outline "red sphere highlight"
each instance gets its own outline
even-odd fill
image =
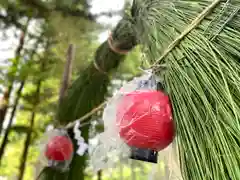
[[[70,160],[72,156],[73,152],[73,145],[71,139],[65,136],[55,136],[49,141],[46,147],[45,154],[45,156],[49,159],[47,160],[63,161]]]
[[[150,90],[139,90],[127,94],[122,98],[117,108],[117,125],[119,129],[119,134],[122,139],[130,146],[138,148],[151,149],[157,151],[159,151],[167,147],[173,140],[175,136],[175,126],[174,122],[172,118],[172,111],[170,102],[169,97],[160,91]]]

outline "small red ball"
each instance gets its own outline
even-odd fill
[[[45,155],[48,159],[49,160],[62,161],[66,161],[71,159],[73,152],[73,145],[71,139],[65,136],[55,136],[49,141],[46,147],[45,154]]]
[[[118,105],[117,110],[117,125],[119,129],[119,134],[122,139],[130,146],[138,148],[151,149],[157,151],[159,151],[167,147],[173,140],[175,136],[175,126],[174,122],[172,118],[172,111],[170,102],[169,97],[160,91],[150,90],[139,90],[127,94],[123,97]]]

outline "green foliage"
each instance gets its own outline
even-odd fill
[[[117,73],[121,74],[120,76],[124,77],[125,74],[129,74],[131,75],[130,79],[131,78],[143,72],[138,68],[142,63],[143,60],[141,56],[140,47],[136,47],[131,53],[129,53],[124,62],[125,63],[120,64],[120,66]]]
[[[140,161],[128,160],[130,161],[128,161],[124,163],[121,161],[118,162],[114,168],[109,168],[102,171],[102,177],[101,175],[102,180],[145,180],[149,179],[158,180],[163,179],[165,171],[164,170],[165,166],[164,165],[161,161],[157,164],[148,163]],[[89,180],[98,180],[98,177],[99,176],[95,175],[85,179]]]
[[[12,143],[7,147],[5,156],[2,162],[0,169],[0,176],[12,177],[16,174],[17,174],[19,163],[19,154],[21,154],[23,139],[18,139],[18,141],[16,141],[13,143]],[[11,165],[8,164],[11,162]]]
[[[75,45],[75,54],[73,64],[73,71],[77,71],[81,68],[82,69],[86,67],[89,63],[89,62],[93,57],[94,53],[93,53],[97,46],[96,42],[97,38],[97,31],[98,33],[100,29],[100,27],[95,24],[84,19],[80,19],[77,17],[62,16],[58,12],[54,12],[49,18],[50,25],[52,26],[55,31],[54,39],[58,42],[54,47],[54,51],[58,58],[61,59],[60,64],[62,67],[65,63],[66,57],[66,51],[70,43]],[[59,24],[61,24],[61,27],[59,27]],[[62,74],[62,71],[59,72]]]
[[[14,76],[14,75],[17,71],[17,67],[18,63],[17,63],[19,58],[12,58],[14,59],[9,59],[9,63],[10,62],[14,65],[10,67],[9,70],[9,75],[8,73],[9,77],[10,77]]]
[[[6,151],[6,153],[0,168],[0,176],[6,177],[9,179],[13,178],[17,175],[20,161],[19,163],[20,156],[22,153],[23,146],[25,135],[19,138],[19,134],[14,134],[12,131],[11,135],[10,140],[12,140],[13,136],[18,137],[18,140],[14,141],[11,141],[11,144],[8,145]],[[34,176],[35,169],[35,165],[38,159],[39,155],[39,147],[35,145],[33,145],[32,147],[31,145],[28,155],[28,159],[26,167],[25,177],[24,179],[28,180],[32,180],[35,175]]]

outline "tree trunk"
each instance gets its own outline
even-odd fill
[[[118,25],[112,33],[112,44],[116,49],[110,48],[109,43],[105,42],[98,48],[95,54],[95,59],[85,70],[81,71],[80,76],[74,81],[72,85],[67,92],[59,108],[57,119],[61,124],[66,124],[79,118],[83,116],[99,105],[104,101],[108,86],[110,82],[109,76],[110,72],[118,67],[120,63],[124,60],[125,54],[117,53],[116,50],[117,49],[124,51],[129,51],[133,49],[137,43],[134,30],[132,21],[129,17],[125,17]],[[50,168],[45,167],[39,178],[42,180],[52,179],[56,176],[59,177],[59,180],[74,180],[79,179],[84,180],[84,172],[86,164],[86,156],[79,156],[75,154],[69,169],[69,171],[64,173],[64,176],[60,176],[60,172],[56,172]],[[89,126],[84,126],[84,128],[81,128],[82,135],[86,142],[88,142],[89,132]],[[75,145],[75,151],[76,149],[76,142],[73,138],[73,133],[71,129],[69,132],[72,138]]]
[[[0,166],[1,164],[1,163],[4,153],[6,146],[8,142],[8,136],[10,132],[12,123],[14,118],[14,115],[16,111],[18,103],[21,97],[21,94],[25,84],[25,81],[23,81],[20,85],[18,91],[17,90],[17,94],[14,104],[14,106],[11,113],[9,121],[7,125],[7,126],[3,139],[0,149]]]
[[[100,170],[99,172],[98,170],[97,176],[97,180],[102,180],[102,170]]]
[[[3,126],[2,128],[4,121],[5,116],[7,109],[6,111],[7,107],[5,106],[7,106],[9,99],[9,93],[8,89],[6,89],[3,94],[3,96],[1,100],[0,101],[0,133],[1,133]]]
[[[23,79],[20,84],[19,88],[17,92],[16,98],[14,103],[12,109],[10,116],[4,136],[3,141],[0,148],[0,165],[1,163],[2,157],[3,157],[6,146],[8,142],[8,136],[10,132],[14,117],[15,117],[15,114],[19,103],[20,97],[21,99],[21,94],[25,84],[28,74],[26,74],[24,78],[23,76]],[[30,57],[30,59],[32,59],[36,53],[36,51],[35,51],[38,47],[40,39],[38,39],[38,41],[36,43],[34,48],[35,50],[31,52]]]
[[[74,51],[75,49],[74,50],[74,45],[72,44],[70,44],[67,51],[66,63],[63,75],[60,89],[59,94],[59,106],[60,106],[62,102],[64,97],[65,97],[67,89],[69,88],[69,84],[71,79],[72,71],[72,65],[75,53]],[[55,125],[59,125],[59,121],[55,120]]]
[[[62,100],[64,97],[67,89],[68,89],[71,78],[72,72],[72,66],[74,55],[75,54],[74,51],[74,45],[72,44],[70,44],[67,52],[67,58],[65,67],[63,76],[62,80],[61,87],[59,95],[59,104],[61,104]]]
[[[31,136],[34,129],[34,122],[36,114],[36,111],[35,113],[38,103],[39,105],[39,98],[41,86],[41,80],[39,80],[37,84],[36,94],[36,98],[35,103],[33,106],[33,107],[30,120],[30,129],[27,134],[27,136],[25,140],[23,153],[22,156],[20,163],[18,180],[22,180],[23,179],[26,165],[28,152],[30,144],[31,144]]]
[[[2,128],[9,105],[9,101],[11,93],[13,88],[14,82],[14,77],[16,72],[14,73],[9,72],[10,79],[9,80],[9,84],[5,92],[3,99],[3,103],[0,108],[0,133],[1,133],[3,126]],[[15,55],[16,60],[12,66],[18,66],[20,59],[20,54],[23,48],[24,44],[25,34],[27,30],[28,24],[27,22],[27,24],[24,30],[23,30],[19,40],[19,44],[16,50]]]
[[[41,78],[39,78],[36,84],[35,100],[33,104],[32,113],[31,111],[30,126],[29,124],[30,128],[31,129],[27,132],[27,136],[25,140],[23,152],[20,163],[18,180],[22,180],[23,179],[26,165],[28,152],[29,151],[29,147],[31,143],[31,137],[32,133],[34,130],[34,123],[36,114],[37,106],[39,105],[40,101],[40,94],[41,86],[43,79]],[[47,62],[43,59],[40,66],[40,73],[41,73],[45,71],[45,67]],[[36,42],[35,47],[36,50],[38,46],[38,44],[40,42]],[[31,59],[35,54],[35,53],[34,51],[31,55]],[[49,44],[50,43],[47,43],[46,50],[47,51]]]

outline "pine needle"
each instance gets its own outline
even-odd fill
[[[135,4],[136,30],[140,37],[141,44],[144,44],[144,51],[147,55],[151,64],[158,63],[167,65],[167,70],[163,77],[165,85],[172,101],[178,136],[177,136],[182,174],[185,180],[240,180],[240,69],[240,65],[239,61],[240,57],[240,16],[239,12],[240,4],[240,0],[223,0],[219,1],[205,0],[154,0],[150,1],[144,0],[140,0]],[[196,24],[190,31],[186,30],[198,16],[212,6],[211,12],[203,17],[202,21]],[[170,47],[177,39],[178,43]],[[156,61],[160,57],[161,61]]]

